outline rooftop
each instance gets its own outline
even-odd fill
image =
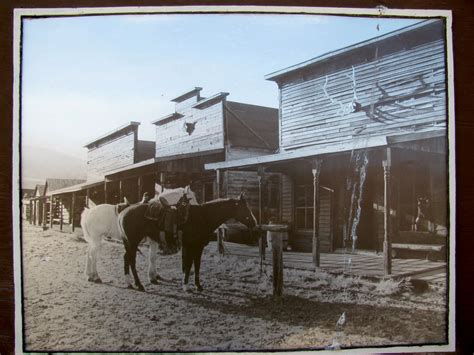
[[[268,80],[277,81],[284,77],[306,69],[310,67],[314,67],[326,62],[336,59],[342,56],[350,54],[352,55],[361,50],[369,46],[374,46],[386,40],[395,38],[399,39],[413,32],[426,33],[436,35],[436,31],[432,31],[435,27],[440,27],[441,21],[440,19],[428,19],[420,22],[386,34],[364,41],[333,51],[324,54],[311,59],[271,73],[266,75],[264,79]]]

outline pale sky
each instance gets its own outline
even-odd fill
[[[127,15],[50,18],[24,20],[22,50],[22,143],[31,146],[47,147],[84,159],[86,154],[85,143],[130,121],[140,121],[139,139],[154,140],[154,126],[149,122],[174,111],[174,104],[169,100],[193,87],[201,86],[203,96],[210,96],[218,92],[229,92],[228,100],[274,107],[278,107],[278,90],[275,83],[264,79],[265,75],[323,54],[415,23],[419,19],[372,19],[368,18],[309,15],[187,14],[169,15]]]

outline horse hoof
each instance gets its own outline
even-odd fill
[[[145,290],[143,286],[139,285],[140,286],[137,286],[138,291],[143,292],[145,292]]]
[[[88,281],[90,282],[97,283],[102,283],[102,280],[99,278],[88,277]]]

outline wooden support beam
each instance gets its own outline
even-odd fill
[[[220,198],[221,196],[221,178],[222,180],[221,172],[218,168],[216,171],[216,186],[217,198]]]
[[[319,187],[320,185],[319,178],[321,170],[322,160],[320,159],[315,159],[312,163],[313,189],[313,225],[312,248],[312,260],[315,267],[320,267],[320,248],[319,225],[319,218],[320,202]]]
[[[33,222],[33,202],[31,199],[29,202],[30,207],[29,212],[29,223],[32,224]]]
[[[104,203],[105,205],[108,201],[107,190],[107,181],[104,181]]]
[[[70,218],[71,222],[71,227],[73,233],[75,229],[75,216],[76,194],[74,191],[72,194],[71,209],[70,214],[71,214]]]
[[[33,201],[33,225],[36,225],[36,221],[37,207],[37,201],[35,201],[37,200]]]
[[[391,206],[390,202],[390,189],[391,159],[391,155],[390,148],[387,148],[386,160],[383,161],[384,177],[384,240],[383,244],[384,262],[384,274],[389,276],[392,272],[392,260],[391,233],[390,226],[391,228],[390,217],[390,210]]]
[[[142,190],[143,180],[142,182],[143,177],[141,175],[137,177],[137,195],[138,193],[137,200],[140,201],[141,201],[142,197]]]
[[[160,172],[160,180],[161,192],[164,192],[165,186],[166,176],[165,172]]]
[[[87,208],[89,208],[90,191],[90,190],[88,187],[86,190],[85,206]]]
[[[123,192],[122,190],[123,186],[123,182],[121,178],[119,181],[119,202],[120,204],[123,200]]]
[[[61,198],[59,199],[60,209],[60,229],[62,232],[63,228],[63,202]]]
[[[47,200],[46,198],[41,201],[42,205],[42,225],[43,229],[46,229],[47,221]]]
[[[53,223],[54,209],[54,205],[55,201],[54,200],[54,195],[51,196],[50,204],[49,219],[50,229],[54,228],[53,227]]]

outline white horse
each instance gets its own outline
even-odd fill
[[[130,205],[126,200],[125,202],[117,205],[105,204],[98,205],[92,208],[85,208],[81,215],[81,225],[84,237],[88,244],[88,248],[86,258],[86,274],[89,282],[102,283],[97,271],[97,260],[103,238],[108,237],[119,241],[123,241],[118,224],[118,214]],[[165,199],[171,207],[175,205],[181,196],[185,193],[191,204],[198,204],[194,193],[187,187],[185,188],[170,189],[156,195]],[[156,266],[158,247],[158,243],[147,237],[149,245],[148,270],[149,281],[152,283],[157,283],[158,275],[156,270]],[[145,199],[138,203],[146,203]]]

